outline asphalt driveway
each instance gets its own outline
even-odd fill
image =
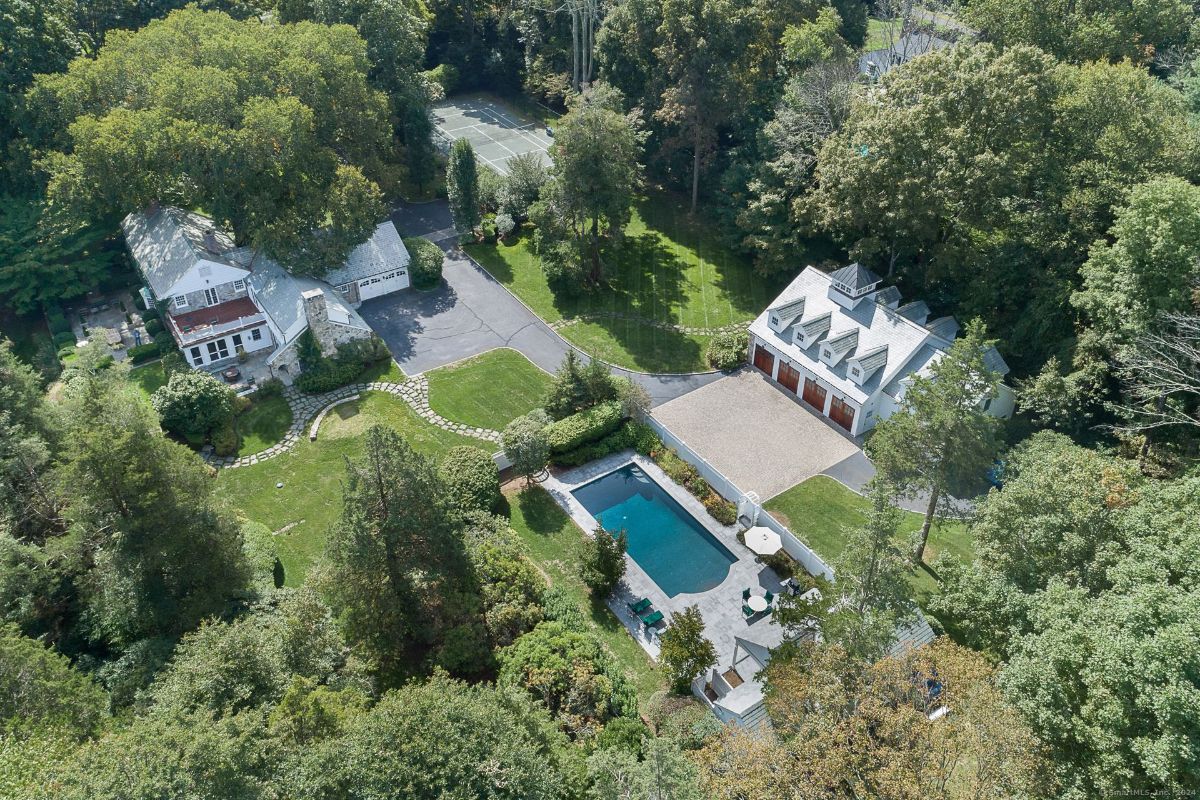
[[[571,346],[482,268],[446,239],[441,243],[447,251],[441,286],[429,292],[409,290],[366,301],[358,312],[384,340],[400,367],[411,376],[499,347],[514,347],[542,369],[552,373],[561,363]],[[656,406],[721,378],[721,373],[678,375],[652,375],[613,368],[614,373],[625,375],[645,386]],[[419,235],[431,232],[400,228],[404,235]],[[438,219],[430,217],[429,226],[438,224]]]

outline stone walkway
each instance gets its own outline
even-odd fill
[[[665,330],[669,330],[687,335],[714,335],[727,332],[732,332],[748,329],[749,321],[730,324],[718,327],[707,327],[687,326],[661,321],[647,319],[640,315],[614,311],[607,311],[584,314],[556,321],[548,324],[549,328],[557,332],[572,325],[602,319],[616,319],[634,322]]]
[[[323,411],[366,391],[381,391],[403,399],[424,421],[444,430],[499,445],[501,432],[455,422],[441,417],[429,406],[429,388],[425,375],[416,375],[403,383],[387,382],[376,382],[353,384],[319,395],[308,395],[291,386],[285,388],[282,395],[292,409],[292,422],[282,441],[262,451],[248,456],[217,457],[211,454],[204,456],[207,463],[218,468],[232,468],[253,465],[291,450],[304,434],[306,423]]]

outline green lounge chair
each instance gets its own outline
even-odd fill
[[[742,595],[744,601],[749,599],[751,595],[751,588],[744,588]]]
[[[643,598],[634,603],[628,604],[631,611],[635,614],[639,615],[646,611],[652,604],[652,601],[648,598]]]
[[[753,616],[756,612],[749,606],[743,603],[742,609],[744,616],[748,617]]]
[[[660,611],[654,611],[654,612],[642,618],[642,622],[648,627],[651,627],[664,619],[664,614]]]
[[[771,604],[774,598],[773,592],[767,591],[765,593],[765,599],[768,604]]]

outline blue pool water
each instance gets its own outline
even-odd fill
[[[603,527],[612,534],[624,528],[628,537],[628,553],[668,596],[705,591],[719,585],[737,559],[689,513],[636,465],[631,464],[573,490],[572,494]]]

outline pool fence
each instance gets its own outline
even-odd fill
[[[646,414],[645,420],[665,444],[675,450],[682,459],[692,464],[714,490],[731,502],[738,503],[752,493],[744,491],[701,456],[651,414]],[[755,524],[771,529],[781,537],[784,550],[813,576],[821,576],[831,581],[835,578],[832,568],[819,556],[799,539],[791,530],[758,505]]]

